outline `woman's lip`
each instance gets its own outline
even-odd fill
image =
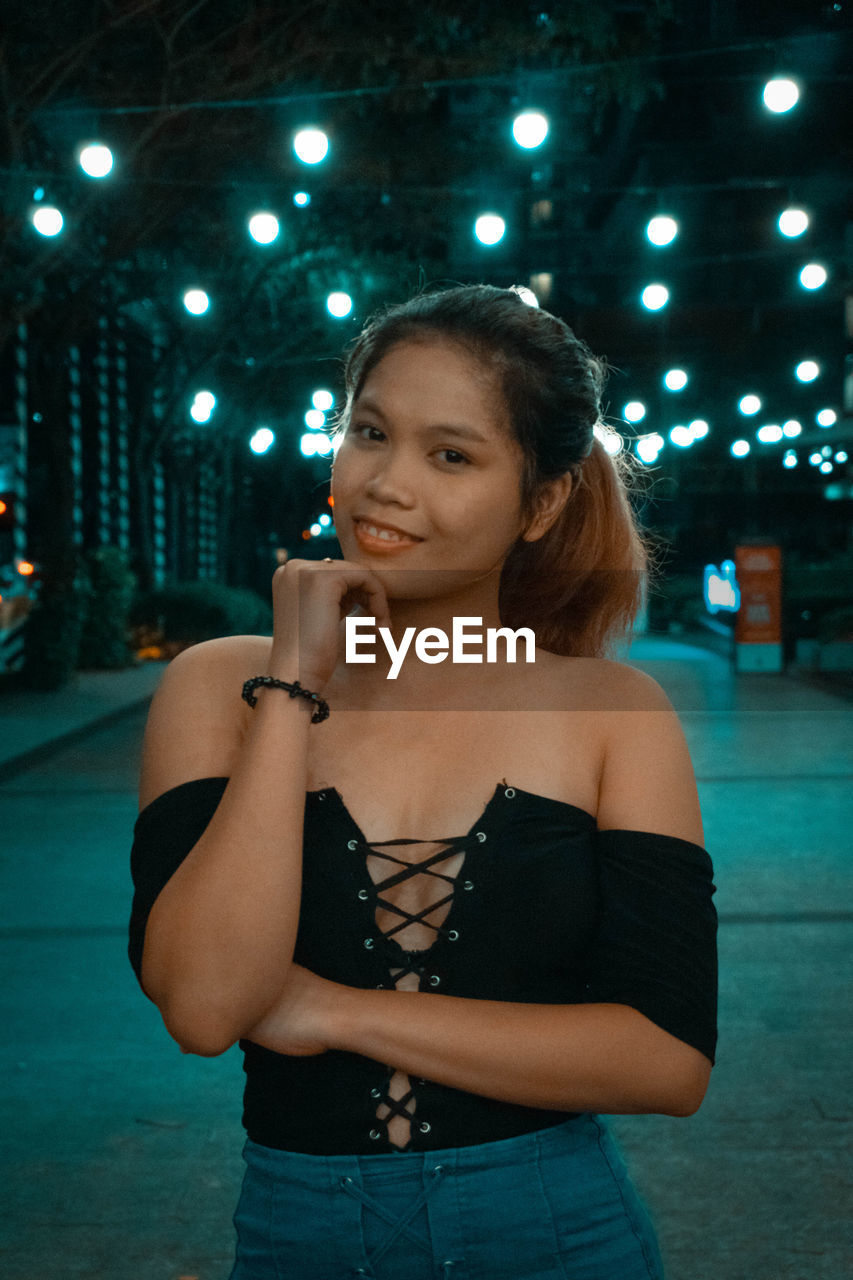
[[[399,535],[393,539],[385,539],[374,536],[367,532],[366,526],[372,522],[355,519],[353,523],[353,528],[357,539],[363,546],[372,550],[389,551],[400,550],[418,545],[423,539],[403,538]],[[383,527],[376,524],[376,528]]]

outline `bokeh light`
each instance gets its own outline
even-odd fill
[[[348,293],[340,291],[336,291],[330,293],[327,297],[326,302],[326,306],[329,313],[336,318],[345,318],[353,311],[353,301],[351,297]]]
[[[652,284],[645,287],[641,295],[643,306],[647,309],[653,311],[657,311],[663,308],[667,303],[669,299],[669,291],[663,284]]]
[[[804,210],[796,208],[788,208],[780,215],[777,223],[780,233],[787,238],[795,238],[803,234],[809,226],[809,218]]]
[[[325,132],[317,128],[305,128],[296,134],[293,141],[293,149],[298,158],[305,164],[314,165],[322,162],[327,156],[329,149],[329,140]]]
[[[809,263],[802,268],[799,275],[800,284],[807,290],[815,290],[820,288],[826,283],[828,276],[826,269],[820,264],[816,263]]]
[[[184,293],[183,302],[187,311],[194,315],[202,315],[209,309],[210,301],[208,294],[204,290],[198,289],[191,289]]]
[[[273,431],[265,426],[255,431],[250,440],[250,447],[253,452],[258,455],[266,453],[271,447],[275,441],[275,436]]]
[[[646,236],[651,243],[658,247],[669,245],[676,237],[679,229],[677,221],[668,215],[657,215],[650,220],[646,228]]]
[[[766,83],[763,93],[763,98],[766,108],[776,114],[785,113],[793,108],[799,100],[800,94],[799,88],[793,80],[786,78],[774,78]]]
[[[32,213],[32,222],[37,232],[46,237],[52,237],[60,233],[64,224],[64,220],[60,211],[52,206],[41,206]]]
[[[250,235],[258,244],[265,245],[272,243],[278,237],[280,229],[279,219],[273,214],[268,212],[258,212],[251,217],[248,224]]]
[[[496,214],[488,213],[479,216],[475,221],[474,232],[476,239],[485,246],[492,246],[500,242],[506,232],[506,224],[503,218]]]
[[[548,120],[542,113],[535,111],[525,111],[517,116],[513,122],[512,131],[515,142],[524,149],[533,149],[541,145],[547,136],[549,128]]]
[[[81,150],[78,157],[80,166],[88,176],[97,179],[107,176],[112,170],[114,163],[114,158],[110,148],[102,144],[94,143],[86,146]]]

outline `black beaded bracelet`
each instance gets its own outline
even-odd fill
[[[242,697],[252,708],[257,704],[257,698],[253,691],[256,687],[268,687],[286,689],[291,697],[301,696],[313,701],[317,704],[316,708],[312,716],[312,723],[319,723],[328,718],[330,713],[328,704],[319,695],[304,688],[296,681],[290,683],[268,676],[257,676],[251,678],[244,683],[242,690]]]

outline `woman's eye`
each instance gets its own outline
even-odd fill
[[[378,443],[377,437],[384,439],[384,433],[373,424],[363,423],[353,424],[351,431],[354,436],[368,443]],[[454,468],[459,469],[464,465],[470,465],[470,458],[453,449],[448,448],[437,451],[438,455],[446,455],[447,464]],[[371,432],[376,434],[370,436]]]

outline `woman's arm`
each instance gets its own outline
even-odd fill
[[[235,1039],[243,1018],[258,1018],[276,997],[292,957],[299,910],[307,745],[313,707],[305,700],[270,690],[260,695],[244,740],[239,733],[243,719],[242,684],[250,675],[265,672],[270,660],[270,642],[258,637],[237,637],[195,645],[174,659],[166,671],[151,705],[144,742],[140,807],[181,782],[207,776],[229,777],[225,792],[204,833],[156,897],[146,924],[141,977],[144,990],[158,1006],[169,1033],[192,1052],[208,1055],[220,1053]],[[297,672],[275,670],[276,676],[292,680]]]
[[[658,1027],[634,1008],[617,1004],[544,1005],[470,999],[419,992],[356,989],[329,982],[294,964],[278,1002],[244,1037],[274,1051],[295,1056],[335,1049],[357,1053],[421,1078],[502,1101],[553,1110],[690,1115],[701,1106],[712,1065],[702,1053]]]

